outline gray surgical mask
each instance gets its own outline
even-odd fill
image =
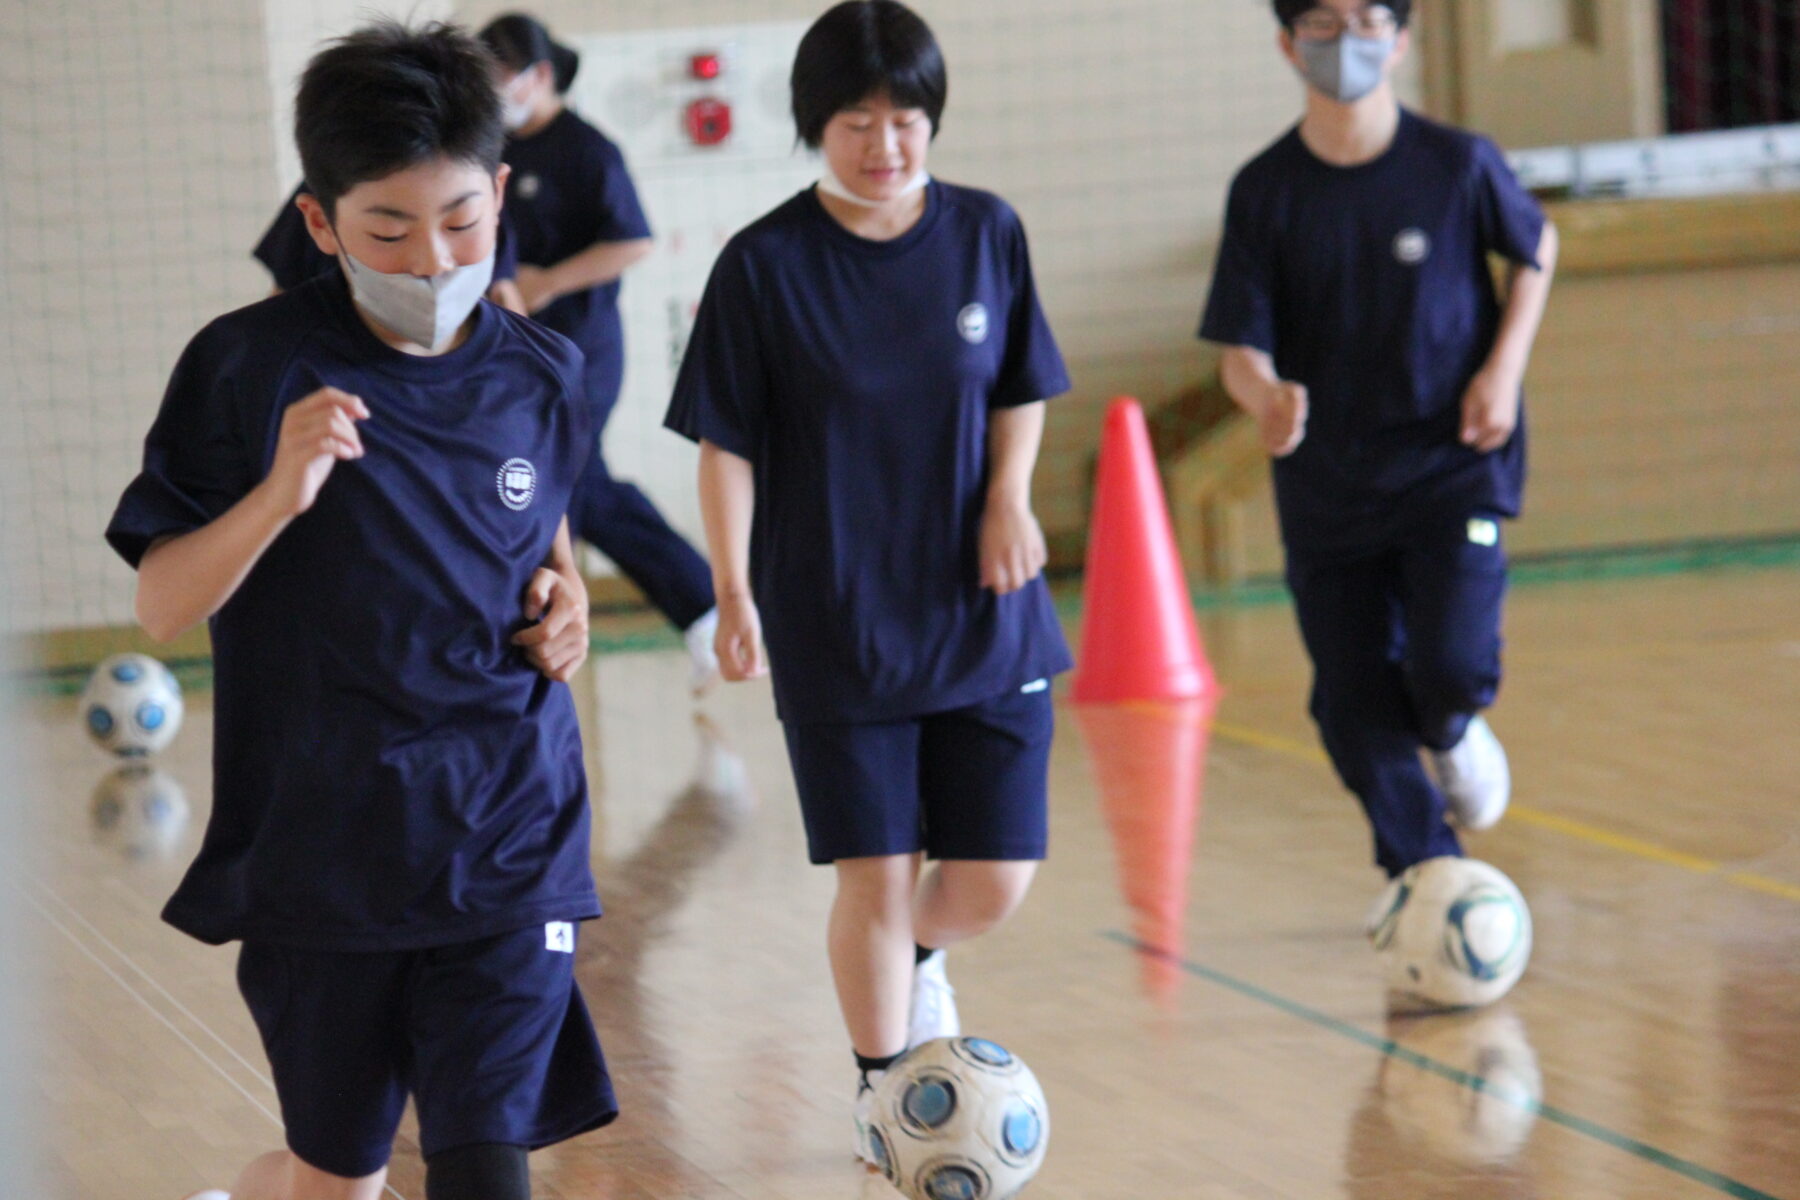
[[[1305,78],[1311,86],[1326,96],[1344,103],[1357,101],[1371,93],[1382,83],[1384,69],[1397,44],[1397,35],[1391,33],[1375,39],[1345,33],[1329,41],[1296,40]]]
[[[346,270],[355,304],[381,325],[412,342],[436,351],[449,342],[491,285],[495,258],[492,252],[482,260],[426,279],[406,273],[379,273],[344,251]]]

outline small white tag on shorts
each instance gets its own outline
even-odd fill
[[[1020,690],[1022,694],[1036,694],[1046,691],[1049,687],[1049,683],[1048,679],[1041,678],[1023,686]]]
[[[573,954],[575,947],[574,925],[569,922],[550,922],[545,925],[546,948],[550,951]]]
[[[1469,542],[1479,545],[1491,547],[1497,545],[1499,540],[1499,528],[1497,522],[1483,518],[1473,518],[1468,521],[1467,529]]]

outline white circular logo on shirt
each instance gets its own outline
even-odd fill
[[[541,180],[536,174],[527,173],[519,176],[512,182],[511,189],[520,199],[530,200],[536,197],[541,187]]]
[[[957,318],[957,327],[962,337],[971,344],[981,344],[986,340],[989,330],[989,314],[984,304],[977,302],[968,305],[962,309]]]
[[[1431,245],[1429,237],[1423,230],[1416,228],[1409,228],[1400,232],[1394,240],[1393,251],[1397,261],[1406,265],[1416,265],[1426,260],[1430,253]]]
[[[496,477],[497,490],[501,500],[510,510],[521,511],[528,507],[534,498],[537,484],[537,475],[534,466],[527,460],[520,458],[512,458],[503,463]]]

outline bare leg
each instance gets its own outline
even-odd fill
[[[359,1179],[351,1179],[326,1173],[303,1162],[290,1152],[283,1150],[264,1155],[247,1166],[229,1192],[233,1200],[380,1200],[387,1174],[386,1168]]]
[[[838,860],[838,887],[828,926],[829,954],[841,1009],[855,1050],[864,1057],[881,1058],[897,1054],[905,1049],[914,959],[913,899],[920,862],[916,855]]]
[[[1034,861],[941,861],[926,873],[915,903],[913,924],[917,943],[932,949],[940,949],[986,932],[1006,920],[1019,906],[1031,884],[1039,864]]]

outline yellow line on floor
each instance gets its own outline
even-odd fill
[[[1728,880],[1746,888],[1800,903],[1800,886],[1750,873],[1735,872],[1725,876]]]
[[[1214,722],[1213,729],[1216,735],[1229,741],[1301,759],[1321,765],[1330,766],[1326,754],[1314,744],[1253,728],[1226,722]]]
[[[1722,864],[1713,860],[1664,847],[1646,840],[1619,833],[1578,820],[1520,805],[1512,805],[1507,812],[1508,819],[1548,830],[1634,856],[1703,874],[1716,873],[1722,869]]]
[[[1666,847],[1579,820],[1514,803],[1508,810],[1507,820],[1539,828],[1639,858],[1699,874],[1716,875],[1735,886],[1800,903],[1800,886],[1750,872],[1727,871],[1725,863]],[[1315,744],[1248,726],[1225,722],[1214,722],[1214,734],[1224,740],[1328,767],[1328,757]]]

